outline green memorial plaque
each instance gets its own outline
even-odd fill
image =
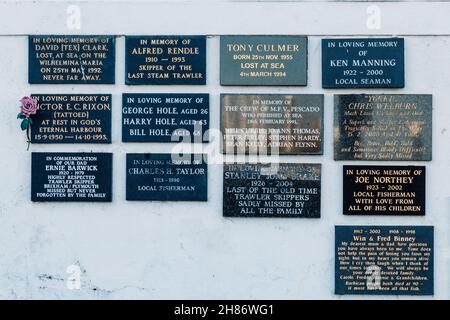
[[[220,59],[220,71],[221,85],[242,85],[265,86],[307,86],[307,60],[308,44],[307,37],[303,36],[221,36],[220,45],[221,58]]]

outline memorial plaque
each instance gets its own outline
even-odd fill
[[[321,164],[278,163],[274,164],[240,164],[224,164],[223,214],[226,217],[282,217],[309,218],[320,218],[321,194]]]
[[[31,127],[31,143],[111,143],[111,113],[112,99],[111,95],[94,95],[90,94],[82,95],[52,94],[31,95],[38,100],[39,110],[36,116],[32,116],[33,124]]]
[[[122,121],[122,142],[208,142],[209,118],[209,94],[123,94]]]
[[[393,295],[433,295],[433,226],[335,226],[335,293],[339,295],[352,294]]]
[[[335,95],[334,100],[334,160],[340,160],[430,161],[432,157],[432,95],[414,95],[362,94],[360,95]]]
[[[126,36],[126,68],[125,83],[129,85],[206,85],[206,36]]]
[[[383,38],[355,39],[322,39],[322,88],[404,88],[404,38]]]
[[[32,153],[32,180],[31,185],[32,201],[40,202],[112,202],[112,153]]]
[[[304,36],[255,36],[220,36],[220,71],[221,85],[242,85],[277,86],[281,85],[290,86],[307,86],[307,65],[308,39]]]
[[[37,36],[29,36],[29,84],[115,84],[115,38],[112,36],[98,36],[76,35],[71,36],[63,35],[41,35]]]
[[[206,155],[202,154],[190,154],[186,155],[170,154],[127,154],[126,200],[134,201],[207,201],[207,170]]]
[[[236,153],[289,154],[323,154],[323,107],[324,99],[323,95],[280,95],[276,94],[256,95],[222,94],[221,99],[221,112],[222,152],[230,154]]]
[[[425,166],[343,166],[343,206],[344,214],[349,215],[399,215],[410,216],[425,215]]]

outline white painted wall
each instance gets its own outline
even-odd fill
[[[340,297],[334,295],[334,224],[435,225],[435,298],[450,298],[449,276],[450,146],[450,42],[450,3],[378,3],[382,16],[381,29],[373,30],[366,27],[368,3],[337,3],[333,2],[283,3],[178,2],[114,1],[107,5],[105,1],[71,1],[82,9],[81,30],[69,30],[66,26],[66,11],[68,4],[64,1],[0,1],[0,194],[0,298],[65,298],[110,299],[114,298],[191,299],[266,299],[341,299],[369,297]],[[219,128],[219,93],[325,93],[325,151],[323,156],[283,156],[282,160],[288,162],[322,162],[322,216],[320,220],[298,219],[223,219],[222,214],[222,169],[220,165],[209,165],[209,201],[205,203],[145,202],[125,202],[125,153],[130,152],[170,152],[171,144],[121,144],[121,96],[122,92],[209,92],[211,96],[211,126]],[[375,35],[405,35],[406,55],[406,86],[403,90],[369,90],[375,93],[433,93],[433,161],[427,163],[427,215],[423,217],[351,217],[342,215],[342,164],[367,164],[367,162],[333,162],[332,115],[332,94],[337,93],[360,93],[368,90],[321,90],[320,39],[325,35]],[[111,204],[30,203],[30,152],[26,152],[25,138],[16,119],[18,99],[31,93],[113,93],[113,144],[102,146],[80,145],[34,145],[31,151],[97,151],[114,153],[114,200]],[[151,86],[129,87],[124,85],[124,37],[117,38],[117,84],[113,86],[69,85],[28,85],[27,80],[27,34],[208,34],[208,86]],[[219,87],[219,34],[309,34],[309,82],[306,88],[262,87]],[[83,272],[81,290],[68,290],[66,268],[72,264],[79,265]],[[414,161],[394,164],[420,164]]]

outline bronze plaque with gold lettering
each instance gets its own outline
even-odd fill
[[[222,148],[224,153],[232,154],[236,153],[241,154],[245,153],[258,154],[323,154],[323,105],[324,99],[323,95],[306,94],[298,95],[263,94],[259,95],[243,94],[222,94],[221,99],[221,114]]]
[[[434,271],[433,251],[434,247],[434,226],[335,226],[335,293],[339,295],[353,294],[376,295],[433,295],[434,291],[433,279]]]
[[[349,215],[399,215],[410,216],[425,215],[425,166],[343,166],[343,206],[344,214]]]
[[[403,94],[361,94],[357,95],[335,95],[334,102],[334,160],[367,160],[390,161],[431,161],[432,155],[432,95]]]

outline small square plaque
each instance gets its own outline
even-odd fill
[[[321,192],[321,164],[280,163],[264,164],[239,163],[237,164],[224,164],[223,212],[224,217],[271,217],[320,218]]]
[[[122,123],[122,142],[208,142],[209,118],[209,94],[123,94]]]
[[[29,84],[115,84],[115,37],[111,36],[90,36],[74,35],[70,36],[62,35],[40,35],[36,36],[29,36]]]
[[[352,38],[348,39],[322,39],[322,84],[323,88],[403,88],[405,80],[404,63],[404,38],[371,38],[367,39]]]
[[[126,36],[126,66],[125,83],[129,85],[206,85],[206,36]]]
[[[112,202],[112,159],[113,155],[110,153],[32,153],[32,171],[31,194],[32,201],[39,202]]]
[[[430,161],[432,157],[432,95],[405,94],[362,94],[358,95],[335,95],[334,100],[334,160],[367,160],[390,161]]]
[[[362,295],[433,295],[433,272],[434,228],[430,226],[335,226],[335,293],[339,295],[357,294]]]
[[[32,116],[33,124],[31,127],[31,143],[111,143],[111,119],[112,95],[89,94],[83,95],[57,94],[38,94],[31,96],[38,100],[39,110],[35,116]]]
[[[307,86],[307,71],[308,39],[304,36],[296,36],[252,35],[250,36],[220,36],[220,71],[221,85],[242,85],[265,86]]]
[[[207,168],[206,155],[202,154],[186,154],[182,155],[174,154],[127,154],[126,200],[134,201],[207,201]]]

